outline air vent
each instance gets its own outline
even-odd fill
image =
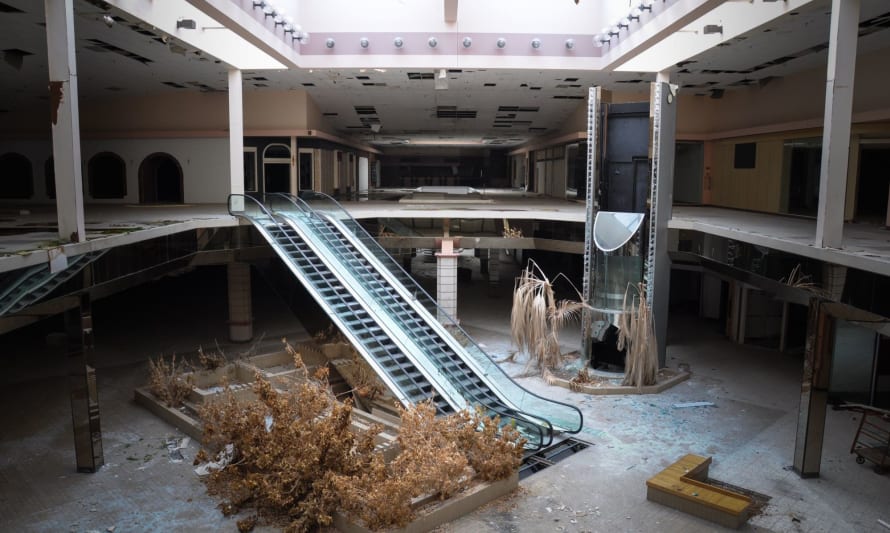
[[[477,110],[459,109],[455,106],[437,106],[436,111],[437,118],[445,118],[468,119],[476,118],[477,114]]]
[[[432,79],[434,78],[433,73],[429,72],[423,72],[425,73],[417,72],[408,72],[407,75],[409,80],[415,80]]]
[[[556,95],[552,97],[555,99],[562,99],[577,100],[581,100],[585,98],[583,96],[569,95]]]
[[[369,76],[365,75],[358,75],[360,76],[355,76],[355,79],[362,80],[369,80],[370,78]]]
[[[305,82],[307,83],[302,83],[302,86],[307,87],[314,87],[315,85],[316,84],[309,82]]]
[[[162,84],[175,88],[179,88],[183,89],[187,88],[186,86],[178,83],[169,81],[164,81],[166,82],[161,82]]]
[[[118,47],[104,41],[97,39],[86,39],[87,42],[91,43],[91,46],[87,46],[88,49],[99,52],[110,52],[115,53],[144,64],[148,64],[153,62],[152,60],[137,54]]]
[[[322,114],[324,115],[322,116],[329,116],[331,117],[340,115],[336,112],[326,112]]]
[[[376,110],[374,106],[354,106],[355,112],[360,115],[375,115],[377,114]]]

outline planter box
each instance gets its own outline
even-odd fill
[[[419,507],[415,520],[403,528],[382,530],[388,533],[424,533],[457,519],[492,501],[510,493],[518,487],[518,473],[514,473],[511,477],[495,482],[475,485],[463,492],[443,501],[435,500],[433,496],[418,500],[415,505]],[[337,512],[334,516],[333,526],[343,533],[368,533],[372,531],[363,525],[353,521],[343,513]]]

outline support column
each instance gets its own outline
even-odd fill
[[[793,468],[802,478],[819,477],[827,407],[828,393],[831,366],[833,327],[834,319],[822,310],[822,300],[812,298],[809,305],[808,325],[803,376],[793,463]]]
[[[457,267],[459,254],[454,253],[454,240],[447,238],[443,238],[440,251],[436,253],[437,263],[437,300],[439,307],[456,321],[458,320],[457,313],[457,293],[458,289],[457,278]],[[442,322],[448,320],[444,317],[439,315],[438,319]]]
[[[79,305],[67,310],[64,315],[67,341],[66,350],[68,373],[68,385],[74,433],[76,465],[78,472],[95,473],[104,463],[104,457],[100,424],[98,396],[95,369],[92,364],[93,335],[91,317],[91,307],[89,294],[85,293],[80,296]]]
[[[852,115],[853,95],[860,8],[860,0],[832,0],[823,134],[819,197],[815,245],[819,247],[842,248],[843,225]]]
[[[497,287],[499,284],[500,272],[499,274],[500,266],[500,259],[501,249],[487,249],[488,257],[488,279],[490,287]]]
[[[644,274],[646,293],[652,312],[660,367],[666,366],[666,344],[669,300],[671,261],[669,256],[670,246],[667,224],[672,214],[672,199],[677,106],[676,95],[676,87],[664,82],[655,82],[651,88],[650,128],[651,172],[648,245]]]
[[[85,240],[82,174],[78,96],[74,35],[73,0],[44,0],[45,11],[49,81],[49,93],[51,109],[51,127],[53,143],[53,155],[59,240],[63,242],[80,242]]]
[[[244,154],[242,76],[241,70],[231,68],[228,72],[228,96],[229,130],[230,181],[230,194],[244,194]],[[234,207],[243,209],[243,205]]]
[[[247,342],[253,338],[253,321],[252,314],[250,265],[248,263],[234,262],[227,265],[229,319],[229,332],[230,340],[234,342]]]

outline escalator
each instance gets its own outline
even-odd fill
[[[328,209],[314,209],[301,200],[287,195],[267,195],[267,206],[248,198],[245,210],[232,209],[234,197],[230,201],[230,212],[251,219],[331,317],[402,402],[413,403],[433,397],[439,412],[443,414],[478,405],[488,414],[501,416],[501,423],[514,425],[535,449],[552,442],[554,428],[573,433],[581,429],[581,414],[576,408],[538,397],[516,385],[465,334],[454,336],[456,325],[443,326],[435,317],[441,317],[441,310],[429,310],[430,297],[418,286],[402,283],[401,278],[411,279],[403,270],[398,277],[390,270],[395,261],[383,250],[366,246],[368,240],[379,246],[351,217],[336,216]],[[518,404],[533,405],[538,410],[530,411],[517,406],[515,399],[504,393],[503,378],[521,393]],[[360,344],[365,337],[373,339],[381,346],[369,347]],[[554,424],[541,414],[555,412],[559,423]],[[308,197],[315,201],[336,202],[327,197]],[[402,378],[407,372],[414,381]]]
[[[57,272],[51,272],[49,264],[45,263],[27,269],[21,274],[0,287],[0,316],[15,313],[37,302],[80,272],[85,267],[103,255],[106,250],[94,252],[90,252],[69,258],[68,268]]]

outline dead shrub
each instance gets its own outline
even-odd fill
[[[224,498],[223,509],[233,512],[250,506],[262,517],[279,517],[287,521],[287,531],[307,531],[331,524],[333,512],[340,508],[372,528],[406,525],[413,517],[412,499],[422,495],[437,494],[443,499],[463,489],[475,477],[488,481],[505,477],[517,469],[522,459],[524,440],[511,426],[500,427],[500,420],[487,418],[480,411],[437,418],[431,402],[401,410],[402,424],[398,438],[400,452],[390,464],[385,463],[381,452],[375,450],[374,438],[382,429],[376,426],[359,436],[351,430],[351,404],[335,400],[323,372],[310,375],[292,348],[296,366],[303,370],[288,391],[277,391],[258,374],[254,386],[256,401],[238,401],[231,391],[202,409],[205,449],[199,453],[205,460],[232,445],[231,462],[204,478],[210,493]]]
[[[205,353],[202,347],[198,347],[198,362],[202,369],[207,370],[214,370],[223,366],[228,363],[228,359],[218,345],[216,352]]]
[[[169,407],[179,407],[188,396],[193,386],[188,379],[183,379],[181,375],[190,369],[180,361],[178,364],[174,353],[168,363],[163,356],[149,360],[149,381],[148,386],[151,393]]]

